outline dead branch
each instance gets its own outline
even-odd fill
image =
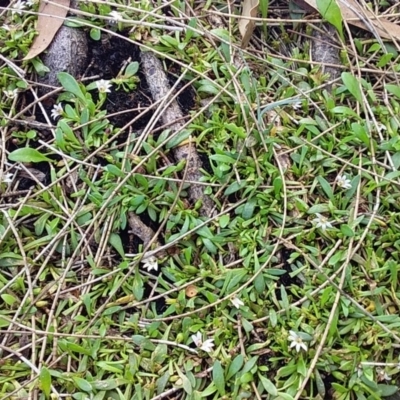
[[[160,62],[152,52],[141,52],[142,67],[154,101],[160,101],[170,94],[170,87],[165,73]],[[186,141],[173,149],[173,154],[176,161],[185,160],[188,164],[186,177],[188,181],[199,181],[202,177],[200,170],[202,164],[193,141]],[[163,125],[168,125],[171,130],[172,135],[180,131],[183,127],[182,122],[175,122],[183,120],[183,115],[178,103],[174,100],[163,112],[161,118]],[[204,194],[204,186],[195,184],[191,184],[188,190],[189,198],[194,205],[200,199],[202,203],[200,210],[200,214],[204,216],[212,216],[213,210],[213,202],[208,196]]]

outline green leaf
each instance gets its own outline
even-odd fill
[[[17,149],[10,153],[8,157],[10,161],[30,163],[34,163],[47,161],[48,162],[52,162],[52,160],[41,153],[37,150],[32,148],[27,147],[23,148]]]
[[[294,398],[290,395],[286,393],[283,393],[279,392],[277,398],[281,400],[294,400]]]
[[[253,215],[254,211],[257,201],[258,200],[254,197],[249,200],[245,204],[243,208],[242,214],[242,218],[246,220],[250,219]]]
[[[247,372],[240,376],[240,383],[245,384],[254,381],[254,377],[252,373],[248,372]]]
[[[211,383],[206,389],[201,392],[201,397],[204,398],[205,398],[211,395],[217,391],[217,389],[214,383]]]
[[[354,232],[349,225],[346,224],[342,224],[340,227],[340,229],[344,236],[350,237],[354,237]]]
[[[308,209],[307,212],[308,214],[312,214],[329,212],[330,210],[329,205],[327,204],[316,204]]]
[[[71,354],[73,353],[77,353],[85,355],[91,356],[91,351],[88,349],[74,343],[69,342],[66,340],[60,340],[59,343],[60,348],[64,351],[66,351]]]
[[[79,85],[73,76],[65,72],[59,72],[57,76],[59,81],[65,90],[73,94],[80,99],[86,103],[86,99]]]
[[[277,324],[277,316],[276,312],[272,307],[269,311],[269,316],[272,328],[273,326],[274,328]]]
[[[282,178],[280,177],[276,177],[273,182],[273,184],[275,196],[277,198],[280,193],[283,186]]]
[[[105,391],[114,389],[123,384],[126,384],[130,382],[124,379],[118,378],[116,379],[99,380],[91,382],[91,384],[94,389],[101,390]]]
[[[51,375],[49,371],[46,367],[42,367],[40,372],[39,377],[40,386],[46,398],[49,398],[51,393]]]
[[[5,293],[3,293],[0,297],[7,305],[11,306],[16,302],[16,298],[12,295]]]
[[[227,196],[236,192],[244,187],[249,183],[245,181],[242,181],[239,184],[239,182],[235,181],[227,187],[224,193],[225,196]]]
[[[385,397],[390,396],[394,394],[398,391],[399,388],[395,385],[379,384],[378,385],[378,389],[382,397]]]
[[[73,380],[80,390],[82,390],[86,392],[92,392],[92,387],[90,383],[84,379],[79,377],[72,377]]]
[[[125,256],[125,252],[123,248],[122,241],[119,235],[115,233],[111,233],[110,237],[109,238],[109,242],[115,249],[119,254],[120,256],[124,258]]]
[[[391,84],[387,84],[389,85],[385,85],[385,89],[390,93],[395,95],[396,97],[400,99],[400,86]]]
[[[212,378],[215,385],[220,395],[223,396],[225,395],[225,382],[224,371],[221,365],[220,361],[216,360],[213,366],[213,373],[212,371],[213,378]]]
[[[369,147],[370,143],[370,139],[366,131],[365,126],[358,123],[352,123],[351,126],[356,138],[360,140],[368,147]]]
[[[332,113],[337,114],[349,115],[359,120],[361,119],[359,115],[353,111],[353,110],[346,106],[336,106],[338,107],[334,107],[331,111]]]
[[[192,131],[193,130],[187,129],[182,129],[179,133],[167,142],[166,147],[168,149],[170,149],[179,145],[191,135]]]
[[[258,373],[259,378],[264,388],[269,394],[273,396],[277,396],[278,392],[274,384],[268,379],[260,373]]]
[[[105,170],[106,170],[112,174],[118,177],[120,177],[122,178],[126,176],[118,167],[112,164],[108,164],[105,168]]]
[[[219,225],[221,228],[225,228],[229,223],[230,222],[230,218],[229,214],[225,214],[220,217],[219,218]]]
[[[323,18],[335,27],[338,31],[343,40],[343,30],[342,17],[340,9],[335,0],[317,0],[316,2],[318,11],[320,12]]]
[[[239,354],[234,358],[229,367],[226,378],[228,380],[232,377],[236,375],[240,370],[241,369],[244,362],[244,358],[243,355]]]
[[[326,180],[326,179],[321,176],[318,176],[317,179],[326,195],[329,199],[329,200],[333,200],[334,195],[330,184]]]
[[[131,62],[127,67],[124,75],[128,77],[135,75],[138,71],[139,67],[139,64],[136,60],[135,62]]]
[[[96,41],[100,40],[101,36],[101,32],[100,29],[95,28],[91,28],[90,33],[91,40],[92,39]]]
[[[341,75],[342,80],[348,91],[355,97],[357,101],[361,104],[363,103],[363,98],[358,79],[352,74],[348,72],[343,72]]]
[[[188,378],[180,369],[178,366],[178,365],[175,364],[175,368],[176,368],[178,374],[182,381],[182,384],[183,388],[188,395],[191,395],[193,390],[192,386],[189,379]]]
[[[322,399],[324,399],[326,394],[326,392],[325,385],[320,373],[319,373],[318,369],[315,369],[314,371],[315,377],[315,381],[317,388],[318,392],[320,395]]]

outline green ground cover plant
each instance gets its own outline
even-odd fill
[[[399,128],[400,93],[398,45],[393,41],[379,40],[372,34],[352,28],[319,6],[326,20],[344,29],[335,36],[338,77],[333,80],[311,56],[313,31],[325,29],[319,16],[310,23],[304,15],[292,22],[279,21],[277,15],[293,16],[294,2],[274,1],[263,3],[260,20],[247,49],[241,49],[237,22],[241,14],[241,2],[151,1],[89,1],[79,3],[79,9],[64,23],[87,31],[92,41],[105,44],[114,37],[142,52],[151,51],[161,60],[173,88],[172,95],[185,112],[184,128],[177,132],[159,122],[167,104],[139,103],[131,124],[117,123],[126,109],[109,110],[119,96],[150,98],[139,56],[132,54],[113,76],[101,76],[89,66],[83,78],[64,72],[58,73],[59,89],[49,95],[53,104],[35,100],[40,86],[35,79],[47,71],[39,56],[23,62],[35,35],[38,3],[18,0],[2,11],[0,75],[1,173],[0,182],[0,397],[50,399],[227,399],[382,399],[397,394],[400,373],[399,260],[400,239],[399,172],[400,161]],[[173,149],[191,142],[201,157],[202,182],[185,181],[188,163],[174,160]],[[193,183],[200,184],[215,206],[211,216],[202,213],[202,201],[190,202],[188,192]],[[383,1],[373,5],[376,11],[395,14],[396,6]],[[131,225],[138,219],[152,236],[147,242]]]

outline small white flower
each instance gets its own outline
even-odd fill
[[[378,375],[377,378],[378,381],[385,381],[383,380],[390,381],[391,379],[391,377],[387,374],[385,370],[381,368],[377,368],[377,370],[376,370]]]
[[[150,271],[154,269],[156,272],[158,269],[158,263],[156,257],[152,256],[148,257],[147,257],[141,260],[142,263],[144,263],[143,268],[148,269],[146,270]]]
[[[29,7],[30,7],[34,6],[37,2],[37,0],[27,0],[26,3]]]
[[[324,231],[328,228],[332,228],[332,224],[330,223],[326,217],[318,213],[316,213],[317,217],[312,222],[316,224],[316,228],[320,228]]]
[[[18,93],[18,89],[14,89],[12,90],[5,90],[3,91],[7,98],[12,99],[16,98],[16,97]]]
[[[110,82],[111,81],[103,80],[103,79],[101,80],[96,82],[97,89],[98,89],[100,93],[107,93],[111,92],[110,87],[111,89],[112,85]]]
[[[346,175],[338,175],[336,179],[338,186],[344,189],[349,189],[352,187],[351,184],[351,180],[346,177]]]
[[[213,341],[215,341],[212,339],[207,339],[207,340],[203,342],[202,347],[201,345],[200,349],[206,352],[212,352],[213,350],[214,345]]]
[[[288,338],[289,341],[291,342],[290,347],[291,348],[295,347],[296,351],[299,352],[302,348],[305,352],[308,349],[306,343],[304,343],[303,339],[295,332],[291,330],[289,332],[290,334]]]
[[[111,11],[109,14],[109,16],[111,16],[113,20],[118,21],[122,20],[123,18],[122,14],[117,11]]]
[[[191,336],[193,341],[197,347],[206,352],[210,352],[213,351],[214,343],[213,344],[214,340],[212,339],[208,339],[203,342],[202,338],[202,334],[199,332],[197,332],[197,334]]]
[[[12,15],[16,14],[20,15],[22,14],[22,10],[26,7],[26,3],[24,1],[20,0],[19,0],[13,4],[12,7],[13,8]]]
[[[302,103],[301,101],[297,101],[292,104],[292,108],[295,110],[298,110],[302,108]]]
[[[387,127],[383,124],[379,122],[376,125],[379,132],[386,131],[387,129]]]
[[[244,302],[237,297],[235,295],[234,297],[230,299],[230,300],[234,307],[237,307],[235,308],[239,309],[241,305],[242,307],[244,304]]]
[[[9,185],[11,182],[12,184],[13,178],[13,174],[11,173],[5,173],[4,175],[3,173],[1,180],[3,183],[7,183]]]
[[[63,112],[62,103],[59,103],[54,105],[52,110],[51,113],[51,117],[55,120],[61,116],[62,116]]]

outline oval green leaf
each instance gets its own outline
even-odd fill
[[[29,163],[34,163],[47,161],[48,162],[52,162],[52,160],[41,153],[37,150],[32,148],[26,147],[25,148],[21,148],[17,149],[10,153],[8,157],[10,161]]]

